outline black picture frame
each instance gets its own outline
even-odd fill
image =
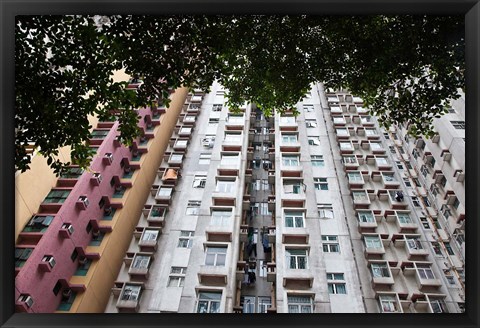
[[[0,162],[0,182],[1,188],[0,207],[1,211],[0,228],[0,259],[1,263],[0,278],[0,327],[61,327],[65,326],[84,327],[148,327],[231,326],[258,327],[263,326],[342,327],[365,326],[453,327],[479,327],[479,286],[478,282],[480,257],[478,238],[480,234],[478,222],[479,150],[479,121],[478,112],[480,108],[480,5],[478,0],[289,0],[282,1],[229,0],[175,0],[125,1],[111,0],[86,2],[78,0],[68,1],[37,1],[1,0],[1,52],[0,122],[1,126],[0,135],[2,154]],[[465,15],[466,31],[466,174],[466,207],[469,218],[466,222],[467,263],[466,268],[466,312],[462,314],[428,315],[418,314],[387,315],[373,314],[317,314],[297,316],[287,314],[242,316],[231,314],[212,315],[178,314],[28,314],[14,313],[14,220],[15,214],[14,181],[15,173],[13,160],[14,142],[14,21],[16,15],[73,14],[114,14],[342,14],[360,15],[365,14],[424,14],[445,15],[458,14]]]

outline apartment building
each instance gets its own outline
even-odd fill
[[[239,113],[230,112],[225,104],[224,89],[215,83],[208,94],[194,92],[188,96],[146,202],[115,282],[106,312],[178,313],[391,313],[422,313],[461,312],[464,304],[463,250],[464,192],[464,147],[458,147],[463,138],[459,128],[464,110],[461,104],[435,123],[440,134],[429,140],[408,138],[403,127],[384,131],[363,106],[362,100],[344,91],[324,90],[321,84],[316,85],[295,108],[301,114],[294,116],[294,109],[268,118],[253,104],[246,104]],[[428,166],[428,177],[423,176],[422,165]]]
[[[125,236],[131,236],[136,225],[136,220],[148,195],[160,161],[159,155],[163,154],[187,93],[187,89],[180,89],[171,95],[171,106],[167,109],[161,103],[151,108],[141,108],[137,110],[142,135],[129,148],[122,145],[118,138],[118,122],[113,114],[109,121],[92,120],[92,137],[87,144],[96,151],[88,172],[74,166],[56,178],[40,155],[34,156],[32,170],[16,176],[16,196],[17,202],[16,221],[15,270],[15,304],[17,312],[44,313],[104,312],[111,290],[105,286],[112,286],[128,245]],[[64,151],[63,158],[68,160],[68,152]]]
[[[42,191],[33,195],[21,175],[17,179],[17,188],[22,202],[17,210],[16,281],[16,308],[23,312],[252,313],[454,313],[463,311],[465,290],[464,271],[465,170],[464,99],[453,102],[449,113],[434,122],[438,134],[431,139],[408,137],[405,126],[384,130],[363,105],[362,100],[343,90],[326,90],[319,83],[291,110],[267,118],[254,104],[246,104],[237,112],[229,111],[223,87],[216,82],[208,92],[177,90],[168,109],[161,105],[138,109],[143,134],[130,149],[119,144],[116,120],[96,123],[90,145],[98,149],[90,171],[84,172],[75,167],[58,179],[48,175],[40,175]]]

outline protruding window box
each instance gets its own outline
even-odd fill
[[[113,159],[113,154],[111,153],[106,153],[102,159],[103,163],[106,165],[110,165],[113,163],[114,157]]]
[[[345,126],[345,125],[347,122],[345,117],[343,116],[332,116],[332,119],[334,127],[338,127]],[[341,110],[339,107],[336,113],[337,114],[341,114]]]
[[[150,227],[151,226],[158,226],[163,227],[165,222],[166,216],[168,212],[168,207],[163,206],[153,205],[147,217],[147,221]]]
[[[233,227],[232,225],[222,226],[213,225],[209,225],[206,229],[206,240],[209,242],[231,242],[232,240],[232,235]],[[232,223],[233,225],[233,221],[232,219]]]
[[[77,209],[86,210],[89,205],[89,201],[87,197],[88,196],[80,196],[77,201],[76,204]]]
[[[308,245],[309,241],[309,235],[306,230],[307,229],[301,228],[285,228],[286,231],[296,230],[294,231],[303,230],[301,231],[305,233],[295,233],[297,234],[289,233],[283,233],[282,236],[282,244],[293,244]]]
[[[336,131],[336,136],[337,140],[348,140],[350,137],[351,136],[349,131],[347,128],[341,127],[337,127],[335,131]]]
[[[380,236],[380,235],[377,234],[369,235],[366,234],[362,236],[365,244],[365,248],[364,255],[365,253],[365,258],[370,259],[381,259],[385,253],[385,250],[383,242]]]
[[[200,284],[207,286],[227,286],[228,268],[225,266],[213,266],[201,265],[198,274],[198,279]]]
[[[90,183],[94,186],[99,186],[103,178],[101,174],[97,172],[95,173],[93,173],[90,179]]]
[[[388,262],[382,261],[368,261],[368,266],[370,269],[372,277],[372,286],[374,289],[381,288],[385,288],[385,286],[390,286],[394,285],[395,281],[393,277],[392,271],[390,270],[390,266]]]
[[[364,208],[368,208],[369,207],[371,203],[368,195],[366,191],[364,190],[352,190],[352,197],[355,210],[356,209]]]
[[[33,298],[29,295],[25,294],[21,294],[17,300],[15,304],[15,307],[17,312],[29,312],[30,308],[33,306],[34,302]]]
[[[47,255],[45,256],[44,256],[39,264],[39,269],[44,272],[51,272],[55,266],[56,264],[56,262],[53,256]]]
[[[331,115],[334,116],[342,115],[343,113],[342,108],[340,106],[336,105],[331,105],[330,108]]]
[[[354,151],[354,145],[349,141],[340,141],[339,144],[341,154],[352,154]]]
[[[160,186],[157,191],[155,197],[156,202],[160,204],[170,204],[173,196],[174,188],[173,186]]]
[[[181,138],[177,139],[176,140],[173,146],[174,151],[181,151],[185,152],[188,146],[189,140],[187,139],[179,139]]]
[[[362,173],[358,171],[348,171],[347,174],[348,181],[350,188],[354,188],[353,189],[357,188],[361,188],[363,187],[365,183]]]
[[[276,228],[274,227],[268,227],[268,232],[267,236],[269,244],[270,243],[275,243],[276,239]]]
[[[388,190],[388,197],[391,209],[406,209],[408,208],[408,204],[406,200],[406,196],[404,194],[402,190]]]
[[[415,219],[411,216],[409,212],[396,211],[396,220],[397,228],[398,228],[400,232],[414,232],[418,230],[418,225],[415,221]]]
[[[229,113],[226,119],[225,126],[228,127],[243,127],[245,123],[245,115],[243,114],[233,114]]]
[[[139,310],[140,300],[141,294],[143,290],[144,284],[135,282],[127,282],[129,283],[124,283],[119,295],[116,305],[117,309],[122,312],[138,312]]]
[[[246,261],[238,261],[237,264],[236,275],[236,279],[237,281],[241,280],[240,281],[244,279],[245,273]]]
[[[191,113],[190,114],[186,114],[183,118],[182,122],[184,126],[189,126],[194,127],[196,123],[196,115],[195,115]]]
[[[192,133],[193,128],[191,127],[186,126],[182,126],[178,131],[178,135],[181,137],[190,137]]]
[[[64,223],[60,229],[59,231],[59,235],[63,238],[70,238],[73,233],[74,233],[74,229],[72,225],[73,224],[68,223]]]
[[[143,231],[139,239],[138,244],[140,248],[141,251],[156,251],[157,247],[158,240],[161,233],[161,229],[159,228],[153,228],[148,227],[150,228],[143,228],[142,227]]]
[[[274,262],[268,262],[267,265],[267,281],[275,283],[276,281],[276,274],[277,276],[276,267],[276,263]]]
[[[425,248],[421,241],[421,236],[419,235],[415,235],[413,236],[409,235],[405,235],[405,247],[404,245],[409,260],[413,260],[424,259],[429,256],[429,251]]]
[[[358,224],[358,228],[359,232],[374,232],[376,229],[378,225],[376,216],[374,215],[373,211],[369,210],[358,210],[357,213]]]
[[[183,163],[184,155],[183,153],[173,153],[169,156],[167,164],[168,163],[171,167],[176,167],[181,168]]]
[[[287,289],[298,290],[307,290],[311,288],[312,288],[314,279],[313,275],[308,270],[305,272],[300,272],[302,273],[295,272],[295,276],[284,276],[283,279],[283,287]]]
[[[399,181],[396,180],[393,172],[382,172],[381,175],[384,189],[391,189],[398,188],[400,185]]]
[[[149,275],[149,270],[151,263],[154,259],[153,253],[136,253],[131,261],[128,273],[131,278],[140,277],[144,277],[142,278],[148,279]]]

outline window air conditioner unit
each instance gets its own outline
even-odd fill
[[[60,236],[61,236],[64,238],[68,238],[73,234],[74,230],[73,226],[69,223],[64,223],[62,226],[60,231],[59,232]]]
[[[101,174],[97,172],[95,173],[93,173],[91,180],[92,184],[97,186],[100,185],[101,182],[103,178]]]
[[[52,269],[55,266],[56,262],[53,256],[44,256],[42,260],[43,262],[47,262]]]
[[[113,160],[113,154],[111,153],[106,153],[104,156],[103,160],[105,164],[110,165],[112,164]]]
[[[81,208],[82,209],[86,209],[89,205],[89,201],[87,197],[88,196],[80,196],[78,199],[77,203],[77,207]]]
[[[214,146],[214,144],[215,138],[206,138],[202,139],[202,145],[207,148],[213,148]]]
[[[26,304],[27,308],[31,308],[32,307],[34,302],[33,299],[30,295],[26,295],[22,294],[18,299],[18,301]]]

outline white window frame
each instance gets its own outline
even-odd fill
[[[205,265],[208,266],[219,266],[224,267],[226,264],[226,259],[228,247],[227,246],[219,245],[211,246],[213,245],[207,245],[205,251]]]
[[[178,248],[191,248],[193,243],[193,241],[194,231],[181,230],[177,245]]]
[[[288,269],[299,270],[309,269],[308,268],[308,253],[309,253],[308,249],[288,248],[285,249],[286,261],[286,265]]]
[[[205,188],[206,183],[207,179],[207,175],[203,175],[198,174],[200,175],[195,175],[193,180],[192,187],[195,188]]]
[[[313,304],[313,300],[312,296],[308,295],[287,295],[287,301],[288,313],[313,313],[314,308]]]
[[[199,291],[197,297],[196,305],[195,310],[196,308],[195,313],[220,313],[222,293],[221,292]],[[205,311],[200,311],[202,305],[205,305]],[[214,294],[215,298],[211,298]],[[218,294],[218,296],[216,295],[215,294]]]
[[[346,282],[344,277],[344,273],[331,273],[327,272],[326,277],[327,275],[327,285],[329,294],[339,294],[346,295],[347,293],[346,286]]]
[[[340,248],[337,235],[323,235],[321,236],[322,242],[322,249],[324,253],[340,253]]]
[[[283,166],[299,166],[300,164],[300,159],[299,155],[283,155],[282,158],[282,162]]]
[[[284,213],[284,219],[285,227],[294,228],[304,228],[305,226],[305,214],[303,211],[285,210]],[[286,223],[289,221],[291,220],[292,224],[290,225]]]

